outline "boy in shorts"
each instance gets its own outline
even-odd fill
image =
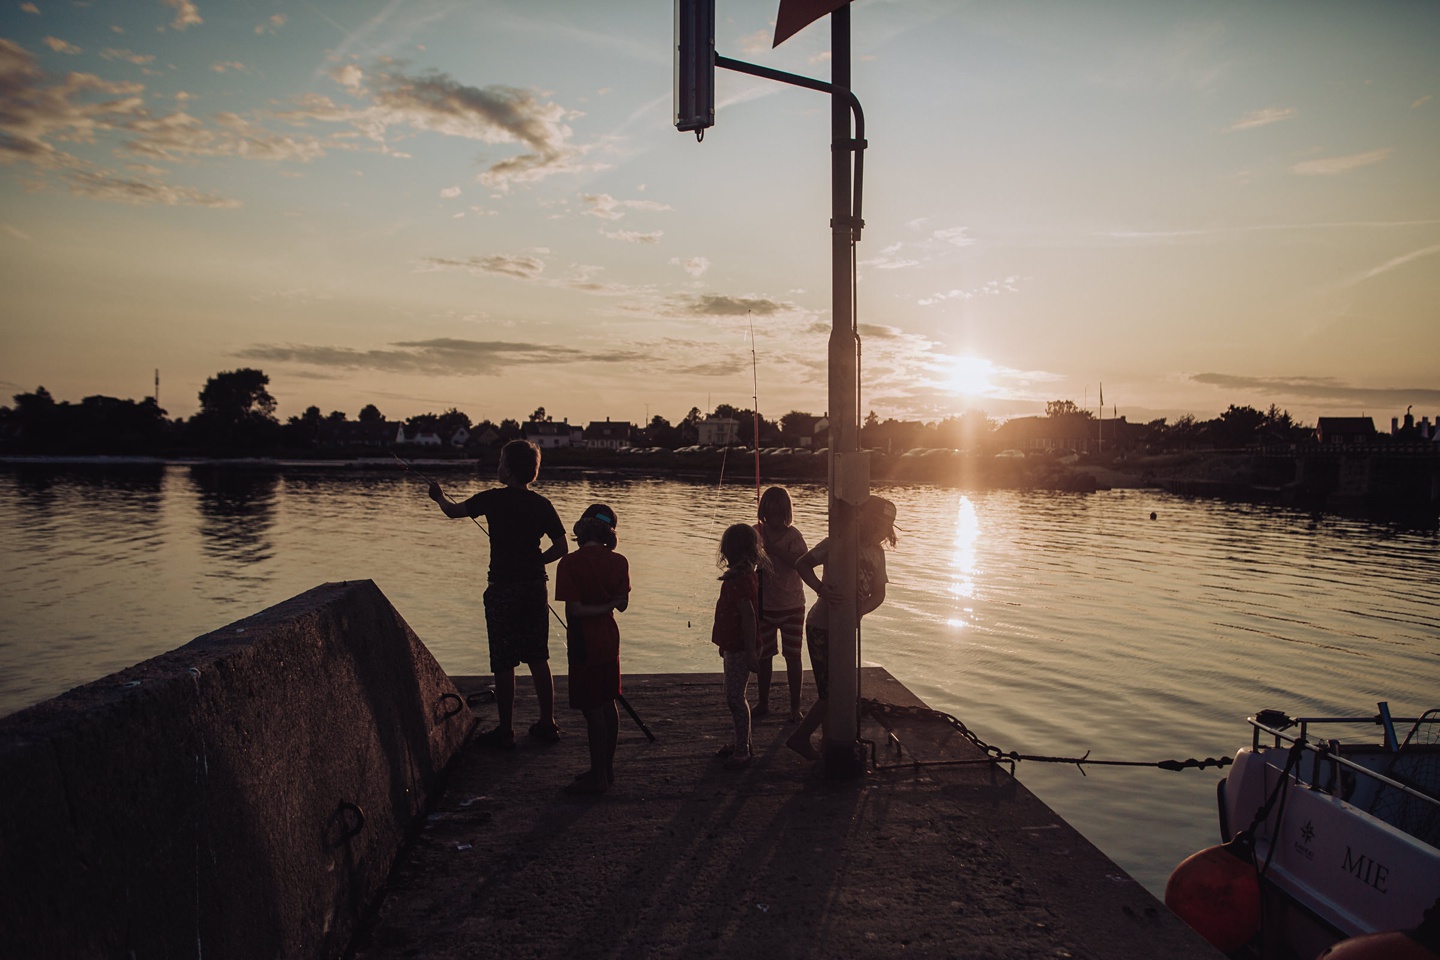
[[[553,742],[560,738],[554,715],[554,689],[548,650],[549,606],[545,566],[569,552],[563,525],[549,499],[527,488],[538,477],[540,449],[526,440],[513,440],[502,449],[496,476],[503,486],[483,491],[459,503],[448,500],[438,483],[432,483],[428,493],[449,519],[485,517],[489,521],[490,561],[484,603],[490,657],[499,717],[498,726],[478,738],[489,746],[505,749],[514,747],[515,670],[522,661],[529,667],[535,686],[541,718],[528,729],[533,738]],[[541,551],[541,537],[549,538],[550,546]]]

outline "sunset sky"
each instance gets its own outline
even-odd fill
[[[247,365],[268,372],[281,416],[375,404],[391,419],[457,407],[476,419],[524,418],[539,405],[558,421],[680,419],[692,407],[758,402],[765,415],[824,411],[830,289],[828,97],[720,70],[716,125],[701,142],[672,128],[670,0],[0,0],[0,395],[46,387],[58,399],[149,396],[158,367],[161,405],[188,417],[208,376]],[[1137,420],[1276,403],[1307,423],[1321,415],[1440,416],[1440,10],[1433,0],[1214,2],[1207,0],[861,0],[853,5],[854,87],[865,109],[868,141],[858,300],[863,341],[863,407],[885,417],[932,420],[976,408],[996,418],[1043,411],[1046,400],[1071,399]],[[824,20],[771,50],[777,0],[717,0],[719,53],[828,80],[830,27]]]

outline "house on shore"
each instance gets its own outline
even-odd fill
[[[1377,437],[1372,417],[1318,417],[1316,439],[1322,446],[1365,446],[1373,443]]]
[[[602,421],[592,421],[583,431],[583,446],[594,449],[617,450],[626,449],[633,445],[635,429],[630,422],[615,422],[608,420]]]
[[[1136,445],[1140,425],[1129,424],[1125,417],[1097,419],[1080,415],[1034,416],[1012,418],[999,425],[994,432],[993,444],[1000,449],[1023,451],[1027,454],[1054,454],[1117,455],[1128,451]]]
[[[723,417],[708,417],[697,425],[698,431],[698,441],[701,445],[712,446],[729,446],[737,443],[739,434],[739,421],[733,418]]]
[[[552,449],[564,447],[577,447],[583,444],[584,429],[578,425],[570,425],[566,419],[560,422],[531,420],[522,425],[522,437],[542,449]]]

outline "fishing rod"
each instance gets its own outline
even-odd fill
[[[653,742],[657,739],[628,701],[623,695],[617,695],[617,700],[645,735],[649,741]],[[409,462],[390,451],[393,458],[397,460],[406,470],[415,474],[433,485],[438,485],[436,481],[429,477]],[[568,635],[568,625],[547,599],[547,608]],[[490,539],[489,531],[474,516],[468,517]],[[442,493],[450,503],[455,503],[442,489]]]

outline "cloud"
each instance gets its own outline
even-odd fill
[[[968,235],[968,227],[952,227],[933,231],[932,237],[958,247],[973,246],[977,241]]]
[[[996,296],[1019,292],[1018,282],[1021,278],[1017,275],[1011,275],[1001,279],[991,279],[978,287],[967,289],[954,289],[933,294],[915,301],[921,306],[929,306],[955,299],[967,301],[980,297]]]
[[[716,294],[700,294],[696,295],[679,295],[669,299],[670,306],[685,314],[696,316],[739,316],[754,315],[764,317],[774,315],[795,309],[792,304],[761,297],[733,297]]]
[[[1440,243],[1426,247],[1421,248],[1391,259],[1368,270],[1363,272],[1349,281],[1350,284],[1359,283],[1395,269],[1418,259],[1440,254]]]
[[[137,65],[148,65],[154,62],[156,58],[154,55],[143,55],[134,53],[128,50],[112,48],[101,49],[100,56],[105,59],[128,62]]]
[[[698,278],[704,275],[709,270],[710,262],[707,258],[699,256],[685,258],[672,258],[668,263],[679,266],[691,277]]]
[[[13,42],[0,37],[0,101],[6,106],[0,113],[0,162],[23,160],[44,168],[81,167],[81,161],[54,148],[50,139],[92,144],[100,132],[117,129],[144,113],[140,84],[107,82],[91,74],[73,73],[48,86],[33,56]],[[97,93],[111,98],[98,103],[87,100]]]
[[[657,211],[665,211],[674,209],[669,205],[651,200],[620,200],[608,194],[580,194],[587,207],[582,213],[604,219],[618,219],[623,217],[625,209],[635,209]]]
[[[1364,153],[1338,157],[1320,159],[1300,162],[1290,167],[1293,173],[1301,175],[1338,175],[1385,160],[1394,152],[1392,148],[1383,148]]]
[[[538,279],[545,266],[544,260],[531,256],[496,254],[485,256],[478,256],[462,259],[451,259],[434,257],[425,258],[421,261],[427,271],[454,269],[458,269],[477,274],[491,274],[527,280]]]
[[[515,184],[535,182],[555,174],[600,169],[600,165],[580,163],[585,150],[571,143],[572,131],[565,121],[579,115],[554,103],[542,103],[530,92],[497,84],[481,88],[464,85],[437,71],[413,77],[399,72],[385,71],[374,74],[368,91],[357,84],[356,91],[368,94],[374,105],[371,109],[346,117],[374,140],[384,142],[388,128],[396,126],[495,144],[522,144],[529,151],[493,162],[478,179],[487,186],[504,192]]]
[[[181,111],[166,116],[134,120],[126,126],[135,136],[123,146],[130,152],[153,159],[176,160],[200,157],[231,156],[257,160],[310,162],[326,154],[326,146],[314,136],[296,137],[273,133],[236,114],[226,112],[213,115],[214,128],[188,113]]]
[[[223,74],[229,72],[248,72],[248,68],[244,63],[237,61],[218,61],[211,64],[210,70],[218,74]]]
[[[363,350],[345,346],[301,345],[286,344],[256,345],[237,352],[238,358],[262,362],[294,363],[344,371],[370,370],[391,373],[455,376],[493,375],[517,366],[610,363],[638,364],[648,362],[647,354],[641,351],[613,349],[596,351],[591,349],[550,344],[498,341],[478,341],[450,338],[390,343],[387,348]]]
[[[439,190],[439,197],[446,199],[451,199],[461,195],[462,189],[458,186],[453,186]]]
[[[146,204],[198,206],[226,209],[242,206],[237,200],[185,187],[174,187],[149,181],[123,178],[105,172],[71,171],[65,176],[72,193],[87,198],[134,204]]]
[[[1293,118],[1298,114],[1298,109],[1291,107],[1270,107],[1251,111],[1227,128],[1227,132],[1232,132],[1256,128]]]
[[[1411,108],[1417,108],[1422,106],[1429,102],[1432,98],[1432,96],[1427,94],[1417,99],[1410,104]]]
[[[174,19],[170,23],[170,28],[182,31],[191,26],[202,24],[203,22],[194,3],[189,0],[161,0],[164,4],[173,8],[176,12]]]
[[[649,244],[657,243],[663,235],[663,231],[643,232],[621,230],[616,232],[601,230],[600,233],[607,238],[630,243]]]
[[[73,55],[79,54],[83,51],[81,48],[61,39],[50,36],[45,36],[42,41],[53,51]]]
[[[268,19],[255,27],[253,32],[257,35],[264,35],[268,34],[272,35],[278,32],[279,28],[284,26],[287,21],[286,15],[282,13],[277,13],[271,15]]]
[[[1413,404],[1440,404],[1440,389],[1428,388],[1374,388],[1353,386],[1337,379],[1325,377],[1263,377],[1232,375],[1217,373],[1203,373],[1190,376],[1192,382],[1231,390],[1247,390],[1266,395],[1334,401],[1360,405],[1374,404],[1378,407],[1395,407]]]
[[[24,12],[36,15],[40,14],[39,8],[32,2],[27,2],[20,4],[20,10]]]

